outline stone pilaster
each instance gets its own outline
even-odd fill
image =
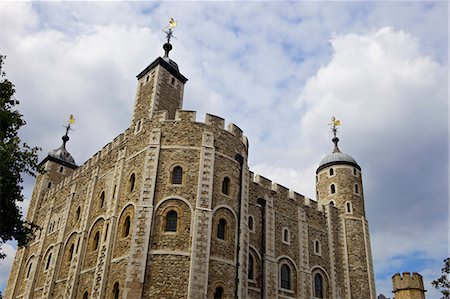
[[[239,275],[238,296],[240,298],[246,298],[247,292],[247,266],[249,234],[248,225],[248,208],[249,186],[249,169],[247,163],[247,159],[244,159],[243,167],[242,172],[242,192],[240,200],[241,201],[240,220],[240,230],[241,228],[239,243],[240,248],[239,255],[239,267],[238,271]]]
[[[212,221],[212,197],[214,166],[214,157],[215,153],[214,144],[214,137],[212,133],[203,132],[202,145],[200,157],[199,176],[196,207],[194,213],[192,249],[189,280],[188,298],[206,298],[208,283],[208,276]]]
[[[299,205],[298,210],[298,220],[299,242],[300,257],[299,274],[299,282],[300,290],[307,290],[310,285],[311,277],[309,262],[309,257],[308,234],[308,227],[306,213]],[[305,299],[309,298],[307,292],[300,292],[301,299]]]
[[[152,230],[152,224],[154,208],[153,204],[160,151],[161,133],[160,129],[153,129],[150,136],[149,145],[147,149],[147,155],[144,167],[142,188],[138,204],[136,207],[135,216],[133,222],[132,236],[130,250],[130,257],[128,261],[124,292],[123,298],[141,298],[146,269],[148,252],[150,237],[150,233]]]
[[[266,298],[277,298],[278,294],[278,265],[275,254],[275,248],[276,244],[275,239],[275,233],[276,229],[275,220],[275,211],[273,203],[273,199],[267,199],[266,209],[266,213],[265,217],[266,221],[266,256],[264,261],[265,263],[265,274],[264,281]]]
[[[335,259],[336,251],[334,240],[333,225],[332,216],[333,218],[331,207],[330,205],[326,205],[324,206],[327,223],[326,222],[327,227],[328,243],[329,247],[330,269],[330,274],[331,282],[330,280],[331,292],[331,299],[336,299],[337,297],[336,284],[336,263]]]

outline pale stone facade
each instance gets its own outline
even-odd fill
[[[195,112],[182,110],[184,84],[188,80],[179,73],[177,65],[166,56],[157,59],[139,74],[135,105],[131,126],[81,166],[50,155],[42,162],[47,172],[37,177],[27,218],[41,227],[32,243],[17,252],[6,290],[5,298],[280,298],[375,299],[375,290],[368,224],[365,215],[361,168],[353,161],[333,159],[321,164],[317,172],[317,202],[249,171],[248,162],[248,141],[239,128],[231,123],[225,130],[223,118],[207,114],[204,122],[196,122]]]
[[[425,299],[425,293],[426,291],[424,287],[423,280],[422,276],[416,272],[412,273],[406,272],[401,273],[403,274],[397,273],[392,277],[394,299]]]

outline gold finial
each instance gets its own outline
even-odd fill
[[[172,17],[169,19],[169,23],[164,29],[163,27],[163,32],[166,33],[167,43],[170,43],[170,40],[173,36],[173,27],[174,29],[177,25],[177,21]]]
[[[68,135],[69,130],[71,130],[71,124],[72,126],[75,122],[75,119],[73,115],[74,114],[71,114],[68,120],[66,125],[64,127],[66,128],[66,132],[65,136],[69,136]]]
[[[337,138],[337,127],[340,126],[340,120],[338,120],[333,116],[331,119],[331,123],[328,124],[331,126],[331,127],[334,137],[332,140],[335,146],[333,152],[340,152],[339,148],[338,147],[339,138]]]

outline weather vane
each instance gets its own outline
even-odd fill
[[[337,127],[340,126],[340,120],[338,120],[333,116],[331,119],[331,123],[328,124],[331,126],[331,127],[333,134],[336,139],[337,135],[336,137],[337,133]]]
[[[173,30],[171,30],[177,26],[177,23],[173,17],[172,16],[169,20],[169,24],[164,28],[163,27],[163,32],[166,33],[167,43],[170,43],[170,40],[173,36]]]
[[[68,120],[66,125],[63,126],[66,128],[66,137],[68,134],[69,130],[71,130],[71,125],[75,123],[75,119],[73,115],[71,114]]]

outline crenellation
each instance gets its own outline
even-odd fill
[[[183,110],[177,110],[175,114],[175,121],[180,121],[195,122],[196,120],[196,113],[195,111]]]
[[[253,182],[266,188],[269,190],[271,190],[272,186],[272,181],[258,174],[257,173],[254,177],[254,178]]]
[[[205,124],[212,127],[223,130],[225,129],[225,122],[224,118],[210,114],[206,113],[205,118]]]
[[[238,126],[233,123],[230,123],[227,127],[227,131],[240,138],[243,136],[243,131]]]

